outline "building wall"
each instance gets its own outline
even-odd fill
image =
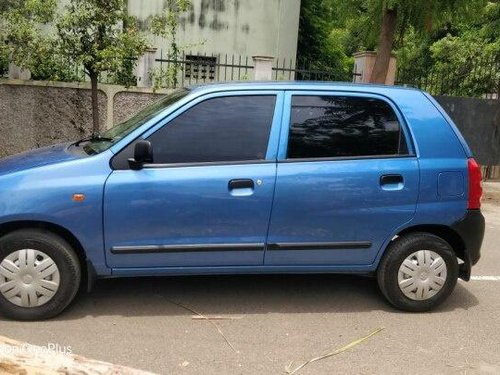
[[[250,60],[253,55],[263,55],[296,60],[296,56],[300,9],[300,0],[192,0],[192,8],[181,20],[177,40],[179,45],[188,47],[187,51],[192,50],[193,54],[239,55]],[[147,29],[152,16],[162,13],[165,0],[128,0],[129,15],[137,16],[141,29]],[[165,50],[169,50],[170,41],[150,36],[150,45]]]

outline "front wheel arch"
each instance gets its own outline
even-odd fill
[[[44,221],[25,220],[21,221],[14,221],[0,224],[0,238],[14,231],[25,229],[39,229],[47,231],[60,237],[69,243],[78,257],[79,262],[82,272],[81,287],[85,286],[90,290],[90,284],[95,278],[95,271],[92,265],[87,258],[85,251],[81,243],[73,233],[60,225]]]

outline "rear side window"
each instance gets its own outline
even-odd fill
[[[391,107],[384,101],[371,98],[343,96],[292,96],[292,103],[290,131],[287,156],[288,159],[305,158],[321,158],[406,155],[408,151],[404,135],[396,115]]]
[[[261,96],[238,96],[214,98],[201,102],[180,115],[148,138],[152,142],[155,164],[214,162],[259,160],[265,159],[274,112],[276,100],[276,95],[265,95]]]

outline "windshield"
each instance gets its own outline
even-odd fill
[[[110,129],[102,133],[98,137],[90,138],[85,143],[83,148],[87,154],[96,154],[105,151],[132,132],[163,111],[170,106],[188,95],[190,91],[186,87],[175,91],[143,109],[132,117]]]

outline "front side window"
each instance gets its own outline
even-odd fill
[[[181,114],[152,135],[147,139],[153,144],[154,164],[189,163],[218,162],[260,160],[265,159],[267,150],[270,131],[273,119],[276,100],[276,95],[269,95],[255,96],[250,95],[246,96],[234,96],[209,99],[198,104]]]
[[[341,96],[293,96],[292,101],[290,132],[287,155],[287,159],[350,157],[404,155],[408,153],[404,135],[397,117],[392,108],[384,101],[377,99],[361,97]]]

